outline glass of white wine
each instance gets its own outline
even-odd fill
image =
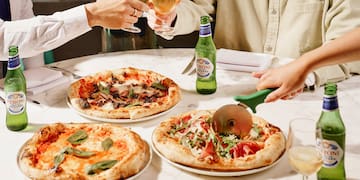
[[[153,13],[147,13],[147,16],[154,16],[155,19],[160,22],[160,25],[156,28],[155,33],[162,36],[164,38],[168,40],[169,40],[173,39],[174,35],[173,34],[174,28],[170,26],[171,25],[164,20],[163,20],[155,16],[161,16],[167,17],[176,7],[180,0],[148,0],[148,3],[152,5],[154,9],[155,12]]]
[[[306,118],[297,118],[290,121],[289,128],[287,145],[288,151],[288,159],[291,166],[298,173],[302,174],[303,180],[307,180],[309,176],[319,171],[322,165],[322,157],[319,151],[316,147],[316,136],[321,138],[320,133],[316,129],[316,121]]]

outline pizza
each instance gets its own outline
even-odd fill
[[[93,75],[87,76],[71,84],[68,91],[68,97],[71,104],[76,110],[87,115],[95,117],[111,119],[136,119],[160,113],[169,109],[176,105],[181,100],[181,92],[179,86],[172,80],[158,73],[148,70],[138,69],[131,67],[113,70],[109,70],[97,73]]]
[[[196,110],[172,117],[165,121],[161,122],[159,126],[155,128],[152,138],[154,148],[166,158],[173,162],[192,167],[206,170],[219,171],[238,171],[247,170],[267,166],[273,163],[282,156],[285,150],[285,139],[283,133],[279,128],[256,116],[252,116],[253,124],[249,134],[240,138],[240,137],[233,134],[220,134],[214,131],[212,124],[212,117],[216,110]]]
[[[124,127],[107,124],[64,124],[58,123],[45,126],[38,130],[30,140],[25,143],[19,153],[18,159],[18,163],[21,170],[25,175],[32,179],[105,179],[122,179],[133,176],[143,169],[150,160],[150,152],[148,144],[136,133]]]

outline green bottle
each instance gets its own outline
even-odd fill
[[[26,109],[26,82],[25,78],[21,69],[20,59],[18,53],[18,46],[9,46],[9,52],[8,69],[5,78],[4,88],[5,92],[6,110],[7,108],[6,117],[6,124],[8,129],[14,131],[18,131],[23,129],[27,127],[28,121]]]
[[[199,38],[195,48],[196,64],[197,79],[196,80],[196,89],[198,93],[203,94],[211,94],[215,92],[217,88],[216,75],[216,48],[212,38],[211,25],[209,16],[202,16],[201,19],[200,25]]]
[[[345,180],[346,178],[344,163],[345,151],[345,128],[344,124],[340,115],[338,104],[337,95],[337,87],[335,83],[327,83],[325,86],[325,91],[323,99],[323,109],[320,117],[317,123],[317,130],[321,132],[322,140],[319,138],[317,138],[317,146],[321,151],[323,159],[323,164],[321,169],[317,174],[317,179],[322,180]]]

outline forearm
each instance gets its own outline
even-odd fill
[[[357,28],[341,37],[334,40],[316,49],[305,54],[297,60],[303,62],[302,66],[310,72],[316,69],[324,66],[337,64],[344,63],[356,60],[360,60],[360,28]]]
[[[15,45],[19,46],[19,53],[22,58],[26,57],[30,57],[51,49],[58,47],[76,37],[92,29],[88,25],[84,6],[80,6],[75,8],[71,9],[48,16],[38,16],[30,19],[6,22],[0,23],[0,35],[3,41],[0,45],[0,60],[6,60],[7,58],[8,47],[11,45]]]
[[[177,18],[175,26],[175,33],[176,35],[187,34],[199,29],[200,25],[200,17],[204,15],[208,15],[213,14],[215,13],[215,9],[214,4],[215,4],[215,0],[199,0],[195,2],[188,0],[181,0],[181,2],[180,3],[176,9],[177,14]]]

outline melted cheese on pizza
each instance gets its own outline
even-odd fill
[[[209,111],[197,111],[193,113],[183,116],[174,123],[168,133],[172,138],[177,139],[180,144],[189,148],[193,154],[201,160],[207,161],[208,163],[217,162],[219,157],[228,158],[239,158],[254,154],[263,148],[265,141],[270,134],[277,132],[276,129],[270,132],[268,127],[262,127],[259,125],[254,123],[249,135],[242,138],[232,134],[219,134],[214,131],[212,127],[212,113]]]
[[[49,134],[48,138],[44,137],[44,140],[37,141],[36,148],[36,153],[33,154],[32,162],[34,167],[45,170],[49,170],[55,167],[60,171],[65,168],[75,169],[79,172],[85,173],[87,166],[100,161],[113,160],[117,160],[119,161],[128,153],[129,149],[125,141],[115,136],[110,128],[102,128],[99,126],[95,126],[98,128],[87,128],[85,125],[83,129],[80,129],[87,134],[85,141],[79,144],[74,144],[68,139],[80,130],[73,128],[68,129],[59,125],[56,129],[42,129],[43,133]],[[103,143],[107,138],[113,139],[113,143],[109,149],[104,150]],[[64,160],[60,162],[57,162],[56,157],[61,155],[64,156]],[[57,168],[55,163],[60,163]],[[44,132],[49,130],[53,132]]]
[[[120,80],[111,75],[108,79],[103,78],[99,78],[102,80],[92,81],[81,81],[80,89],[79,94],[80,98],[80,104],[81,108],[86,109],[92,106],[101,107],[105,110],[111,110],[119,108],[125,108],[135,106],[140,106],[148,103],[161,102],[161,99],[168,95],[168,88],[166,85],[166,79],[163,80],[151,81],[145,77],[141,78],[140,75],[133,77],[138,79],[131,79],[131,77],[126,77],[125,80]]]

